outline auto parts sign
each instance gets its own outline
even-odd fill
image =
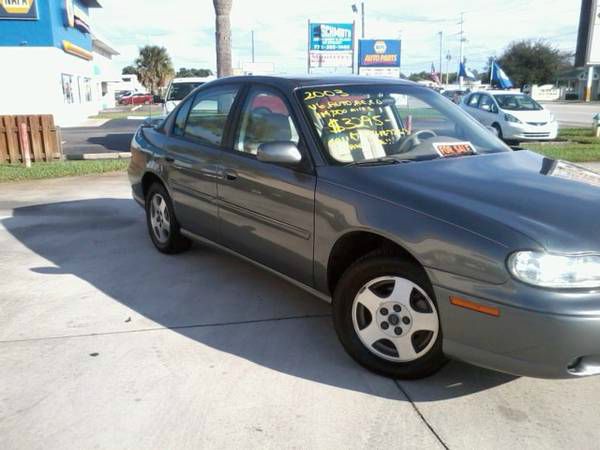
[[[37,9],[36,0],[0,0],[0,19],[25,20],[33,20],[37,19]]]

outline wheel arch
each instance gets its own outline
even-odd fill
[[[141,179],[141,183],[143,198],[145,199],[149,189],[152,184],[156,182],[162,185],[170,196],[171,194],[169,188],[167,184],[156,172],[150,171],[146,171]]]
[[[424,265],[420,262],[418,258],[403,245],[392,239],[380,233],[369,230],[354,230],[349,231],[338,238],[329,253],[327,269],[327,283],[330,293],[333,294],[338,283],[343,274],[354,262],[370,253],[380,250],[392,256],[400,257],[415,264],[415,266],[421,269],[428,278]]]

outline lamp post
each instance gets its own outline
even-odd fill
[[[365,40],[365,9],[364,2],[360,2],[361,23],[361,38]],[[357,14],[358,12],[358,8],[357,4],[352,4],[352,9],[353,13]]]

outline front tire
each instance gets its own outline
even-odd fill
[[[174,211],[170,197],[163,185],[156,183],[151,185],[146,196],[145,206],[148,230],[152,241],[156,248],[161,252],[167,254],[176,254],[188,250],[193,242],[181,234],[179,224],[175,216]]]
[[[333,304],[333,316],[335,329],[342,344],[352,358],[367,369],[385,376],[402,379],[415,379],[427,377],[440,369],[446,361],[442,351],[442,332],[433,290],[425,273],[416,265],[401,258],[380,253],[374,253],[359,260],[344,273],[335,290]]]

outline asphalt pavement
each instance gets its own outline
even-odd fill
[[[88,153],[102,153],[129,152],[132,138],[135,131],[143,121],[139,120],[118,119],[113,119],[98,127],[73,127],[61,129],[61,136],[63,143],[63,152],[65,156],[70,157],[77,155],[82,155]]]
[[[600,113],[600,102],[589,103],[571,102],[547,102],[542,104],[555,115],[561,127],[592,127],[593,117],[595,114]]]
[[[0,192],[0,448],[44,449],[269,448],[379,448],[522,449],[599,448],[600,436],[600,378],[557,381],[518,378],[451,361],[439,374],[425,380],[408,382],[379,377],[356,365],[343,351],[332,328],[329,305],[264,271],[233,257],[199,244],[183,255],[167,256],[155,251],[146,233],[144,211],[132,201],[125,174],[2,184]]]

